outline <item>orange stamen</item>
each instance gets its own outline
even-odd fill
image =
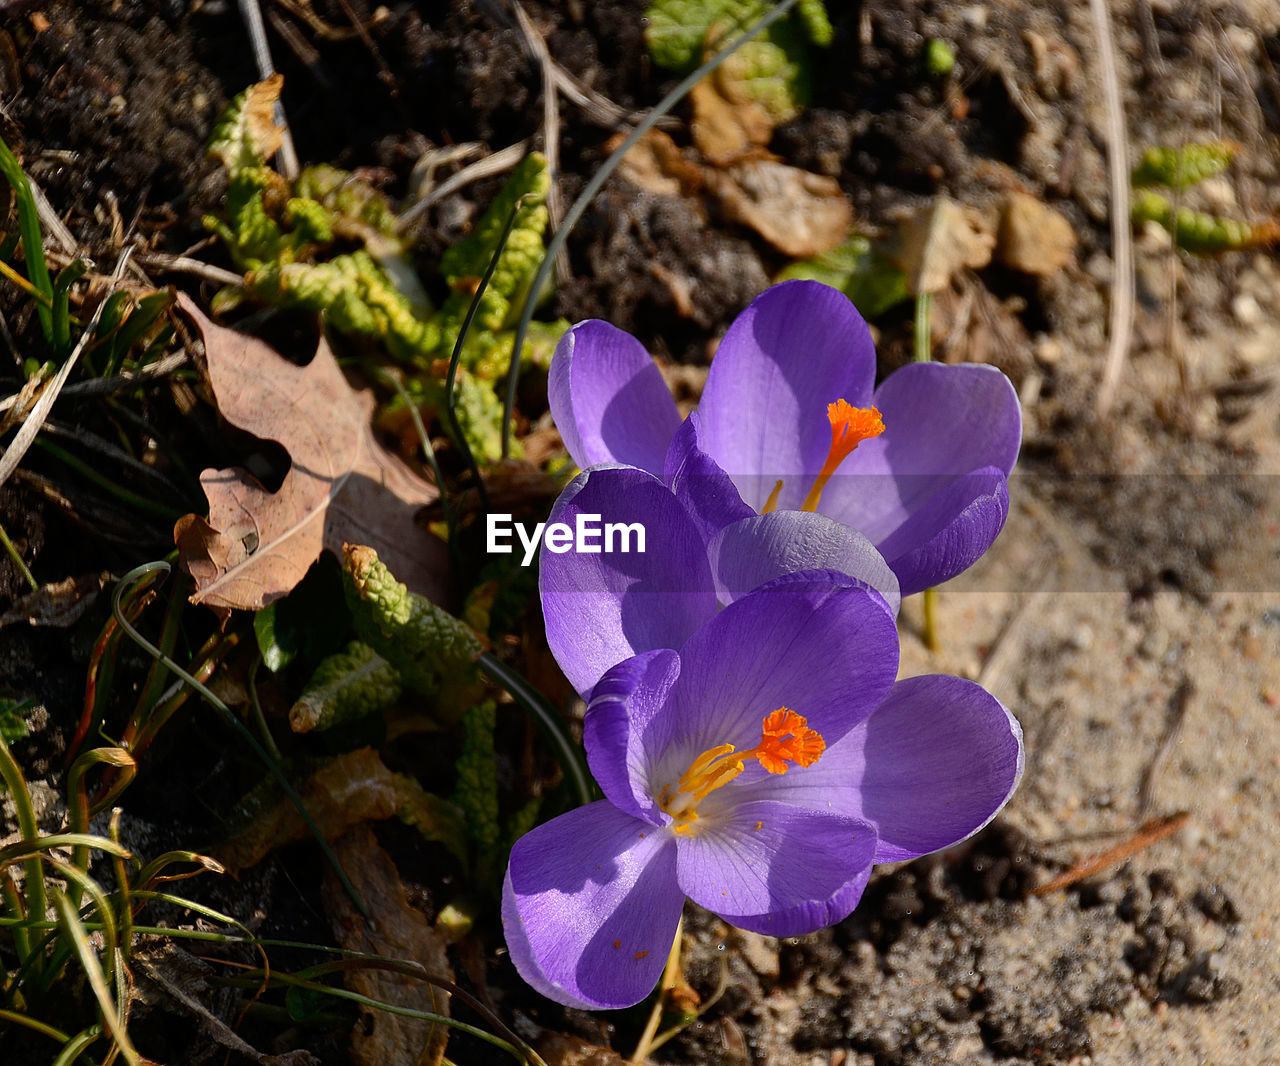
[[[783,482],[780,478],[776,483],[774,488],[768,498],[760,513],[765,514],[769,513],[775,510],[783,486]]]
[[[808,727],[804,717],[782,706],[763,719],[760,744],[739,754],[731,743],[711,748],[697,757],[673,788],[664,786],[660,806],[676,820],[675,832],[686,832],[698,818],[697,807],[711,792],[727,784],[744,771],[746,761],[755,760],[770,774],[786,773],[791,763],[804,768],[817,761],[825,750],[825,741],[821,735]]]
[[[823,488],[839,466],[856,448],[862,441],[876,437],[883,433],[885,428],[880,412],[875,408],[854,408],[846,400],[840,399],[827,407],[828,416],[832,429],[832,444],[827,458],[801,508],[806,511],[816,511]]]

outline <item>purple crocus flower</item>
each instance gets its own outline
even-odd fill
[[[679,469],[695,472],[688,491],[717,498],[711,512],[725,522],[748,513],[815,509],[863,533],[879,550],[897,576],[904,595],[935,585],[963,571],[980,557],[1002,528],[1008,509],[1007,478],[1018,456],[1022,420],[1016,394],[1006,376],[990,366],[922,363],[902,367],[875,389],[876,357],[867,325],[840,291],[815,282],[793,280],[765,291],[736,319],[718,348],[694,422],[685,427],[652,359],[635,338],[601,320],[578,323],[562,339],[553,358],[549,383],[550,407],[570,455],[581,468],[607,463],[631,465],[668,479]]]
[[[644,529],[644,551],[601,551],[589,554],[541,552],[539,581],[548,644],[569,680],[586,699],[607,669],[638,653],[658,648],[678,648],[720,608],[776,578],[804,570],[839,571],[873,592],[892,618],[900,605],[897,580],[881,556],[861,534],[825,516],[803,512],[772,512],[760,516],[736,503],[746,514],[726,521],[707,515],[722,498],[710,493],[684,491],[683,477],[675,479],[675,492],[663,480],[632,466],[599,466],[581,473],[558,498],[547,521],[576,528],[586,516],[603,516],[606,522]]]
[[[1022,772],[1021,734],[1015,720],[981,687],[954,677],[921,677],[895,683],[898,649],[894,619],[879,594],[839,573],[810,572],[777,579],[733,601],[674,648],[653,647],[607,669],[594,688],[583,727],[589,764],[606,798],[553,819],[518,840],[512,851],[503,891],[503,925],[513,961],[524,979],[550,999],[585,1008],[618,1008],[639,1002],[659,980],[686,896],[741,928],[778,936],[802,935],[841,920],[857,905],[873,863],[911,858],[953,844],[984,826],[1009,797]]]

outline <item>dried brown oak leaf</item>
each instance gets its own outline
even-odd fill
[[[258,610],[290,592],[325,548],[340,554],[344,542],[372,546],[394,574],[411,589],[439,602],[442,597],[448,557],[445,545],[415,523],[415,513],[438,498],[437,490],[376,443],[369,421],[376,401],[368,390],[355,390],[346,380],[325,340],[321,340],[314,358],[305,368],[293,365],[260,340],[211,323],[188,297],[179,295],[179,306],[196,322],[205,342],[207,371],[220,411],[229,422],[260,438],[279,442],[291,457],[291,466],[278,491],[270,492],[243,469],[203,470],[200,480],[210,505],[208,520],[189,514],[175,524],[175,539],[183,564],[196,583],[191,599],[225,613],[228,609]]]
[[[392,858],[379,844],[371,827],[359,824],[333,844],[338,859],[370,913],[366,921],[331,871],[323,883],[322,897],[335,939],[344,949],[419,965],[425,975],[453,983],[454,975],[447,956],[444,937],[421,910],[408,901],[406,889]],[[352,1033],[349,1060],[353,1066],[438,1066],[442,1062],[449,1032],[443,1025],[418,1017],[365,1007]],[[382,968],[353,966],[344,971],[344,982],[349,990],[370,999],[408,1009],[448,1016],[450,1009],[448,993],[430,982]]]

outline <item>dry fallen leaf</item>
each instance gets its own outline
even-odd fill
[[[895,238],[894,259],[907,276],[907,286],[912,293],[938,292],[948,287],[954,275],[963,268],[980,269],[990,262],[996,238],[983,215],[940,195],[926,206],[909,215],[900,222]]]
[[[690,93],[693,112],[691,131],[694,143],[707,161],[716,166],[726,166],[754,151],[759,153],[768,143],[773,133],[773,122],[760,104],[750,100],[735,102],[722,94],[715,79],[704,78],[694,86]]]
[[[263,159],[270,159],[279,148],[283,140],[284,127],[276,122],[275,108],[282,91],[284,79],[282,74],[276,73],[249,89],[244,109],[244,119],[247,133],[258,155]]]
[[[750,227],[781,252],[793,258],[809,258],[831,250],[843,242],[853,221],[851,206],[835,180],[767,159],[749,159],[723,170],[708,172],[708,185],[719,198],[725,217]]]
[[[298,791],[305,807],[326,839],[340,835],[353,825],[366,820],[386,820],[401,808],[402,798],[396,779],[372,748],[365,747],[342,755],[326,763],[301,785]],[[272,850],[287,843],[310,836],[310,831],[290,799],[282,796],[274,805],[258,814],[249,826],[218,849],[215,857],[229,870],[234,872],[254,866]]]
[[[369,912],[369,920],[363,918],[331,872],[324,882],[323,899],[335,937],[344,949],[419,964],[428,975],[452,982],[454,975],[447,958],[444,937],[418,908],[410,905],[396,867],[368,826],[360,826],[334,843],[336,855]],[[382,1010],[365,1010],[351,1037],[351,1062],[358,1066],[438,1066],[443,1057],[448,1033],[443,1025]],[[382,969],[353,967],[345,971],[344,982],[351,991],[382,1002],[448,1016],[450,996],[427,982]]]
[[[436,602],[442,600],[448,553],[443,543],[415,524],[415,513],[438,498],[437,490],[376,443],[370,424],[375,399],[368,390],[355,390],[347,382],[323,338],[312,361],[306,367],[297,367],[259,340],[211,323],[188,297],[179,294],[179,305],[196,323],[204,339],[209,377],[220,409],[228,421],[262,439],[275,440],[286,448],[293,462],[278,491],[269,493],[250,473],[238,468],[202,471],[200,480],[210,504],[209,519],[186,515],[175,525],[175,542],[197,588],[190,600],[219,609],[259,609],[290,592],[325,548],[339,554],[345,541],[372,546],[400,581]]]
[[[625,155],[619,167],[619,174],[632,184],[645,191],[659,195],[687,195],[701,187],[703,181],[701,165],[686,158],[671,137],[661,130],[654,129],[647,132]],[[606,143],[605,148],[611,153],[625,140],[625,134],[618,134]]]
[[[426,790],[412,777],[390,771],[375,750],[366,746],[337,756],[316,769],[298,788],[300,798],[325,839],[337,837],[359,822],[386,820],[396,815],[416,828],[425,838],[443,843],[457,858],[465,855],[468,847],[461,816],[451,804]],[[261,803],[250,824],[218,848],[217,860],[233,873],[256,865],[272,850],[294,841],[310,837],[311,832],[291,800],[282,795],[263,804],[257,792],[250,794],[249,803]]]

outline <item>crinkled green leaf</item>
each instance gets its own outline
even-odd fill
[[[297,733],[326,730],[338,725],[381,712],[391,706],[400,696],[401,689],[398,671],[368,645],[358,641],[351,641],[344,650],[322,661],[289,713],[290,727]]]
[[[717,75],[727,97],[758,102],[777,123],[794,117],[808,102],[812,90],[807,44],[828,45],[834,33],[821,0],[804,0],[790,16],[774,24],[726,60]],[[765,0],[656,0],[647,11],[646,42],[656,63],[679,72],[694,69],[711,51],[723,46],[766,14],[772,5]]]
[[[1175,189],[1188,188],[1227,169],[1235,155],[1236,146],[1224,141],[1213,141],[1172,148],[1154,146],[1147,149],[1132,175],[1132,185],[1136,188],[1152,186],[1163,186]]]
[[[1177,208],[1166,198],[1148,189],[1136,190],[1131,209],[1131,216],[1135,222],[1154,221],[1170,232],[1177,246],[1190,253],[1204,255],[1274,244],[1280,239],[1280,227],[1273,223],[1253,224],[1212,215],[1183,206]]]
[[[885,256],[879,252],[868,238],[859,234],[853,234],[832,251],[808,260],[792,263],[781,272],[776,280],[802,279],[819,281],[843,291],[865,318],[873,318],[911,297],[904,273]]]
[[[440,336],[436,323],[416,317],[411,305],[366,251],[358,250],[323,263],[271,262],[246,274],[246,285],[257,297],[270,304],[325,313],[335,329],[348,334],[361,334],[381,338],[393,354],[403,358],[423,357],[437,346]]]
[[[498,854],[503,837],[499,817],[496,758],[494,740],[496,709],[493,701],[485,701],[467,711],[460,720],[464,731],[462,748],[457,761],[457,782],[451,799],[466,815],[468,833],[473,843],[476,855],[476,875],[482,881],[487,872],[499,870],[505,855]]]
[[[396,237],[395,215],[386,196],[369,183],[354,177],[350,172],[325,164],[306,167],[299,176],[295,188],[295,195],[320,204],[332,215],[341,220],[340,227],[365,227],[386,237]]]
[[[442,330],[446,344],[452,346],[471,302],[475,285],[486,271],[517,201],[523,199],[505,246],[482,298],[473,324],[481,329],[496,330],[513,326],[545,252],[543,236],[549,217],[545,202],[550,186],[550,176],[545,157],[533,152],[518,165],[468,237],[448,249],[441,258],[440,270],[454,292],[442,309]]]
[[[451,720],[481,697],[483,688],[475,661],[484,648],[474,632],[460,620],[398,582],[371,548],[348,546],[344,562],[348,600],[358,638],[367,643],[396,668],[404,687],[432,698],[438,717]]]

